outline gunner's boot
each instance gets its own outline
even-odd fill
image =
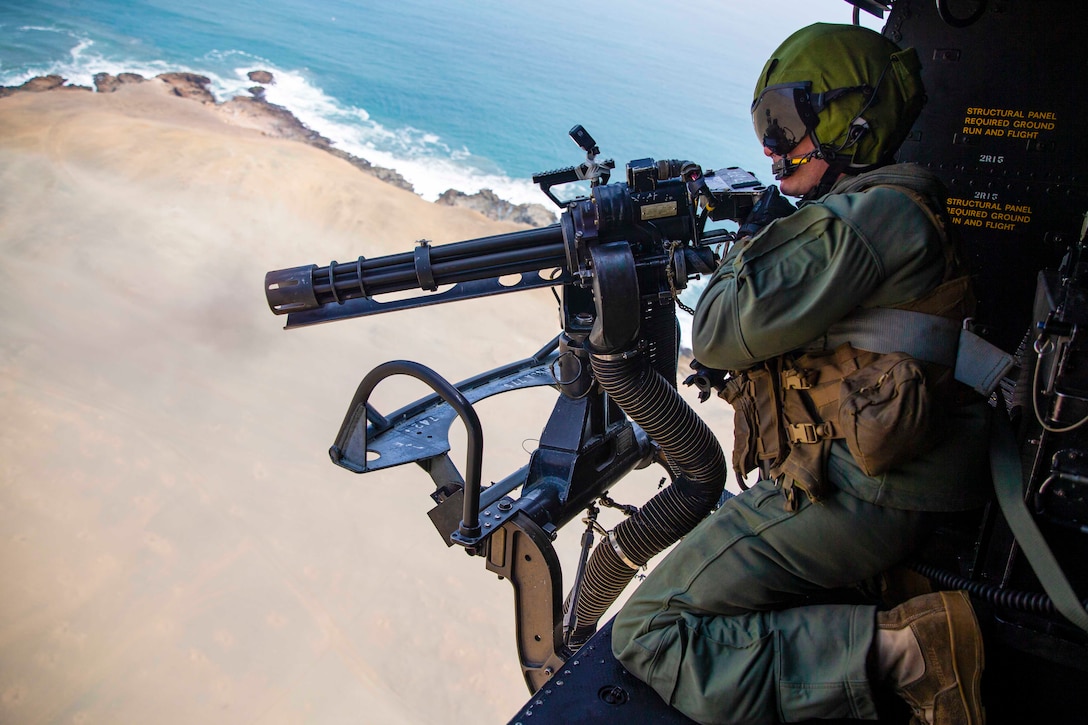
[[[968,596],[962,591],[942,591],[915,597],[889,611],[877,613],[877,670],[892,684],[894,691],[910,705],[914,713],[914,723],[927,723],[931,725],[984,725],[985,716],[981,701],[980,684],[984,660],[983,645],[978,623]]]

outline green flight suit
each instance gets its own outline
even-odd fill
[[[779,486],[766,480],[727,502],[697,527],[648,576],[615,619],[612,649],[621,662],[673,705],[701,723],[793,722],[813,718],[877,718],[867,665],[875,628],[875,607],[810,603],[828,593],[869,579],[908,557],[929,532],[935,512],[969,509],[982,503],[987,489],[986,406],[981,402],[949,409],[939,425],[939,445],[918,458],[875,478],[864,475],[841,440],[832,443],[827,476],[833,492],[816,503],[798,495],[796,510],[788,511]],[[693,335],[696,358],[710,367],[739,371],[788,352],[819,350],[841,320],[858,307],[896,307],[930,294],[946,275],[944,242],[930,215],[898,187],[904,187],[943,205],[945,190],[935,176],[918,166],[896,165],[840,180],[828,195],[775,222],[731,250],[709,282],[696,310]]]

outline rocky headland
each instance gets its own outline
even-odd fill
[[[111,93],[128,84],[155,82],[165,85],[173,95],[215,107],[228,123],[257,130],[268,136],[297,141],[319,148],[348,162],[359,170],[405,190],[414,191],[411,183],[395,170],[379,166],[336,147],[332,141],[307,126],[285,107],[270,102],[265,98],[266,87],[276,82],[270,71],[257,69],[247,73],[248,79],[256,84],[248,89],[250,96],[238,96],[220,102],[209,89],[210,79],[199,74],[184,72],[162,73],[150,79],[135,73],[99,73],[94,76],[94,88],[82,85],[70,85],[63,76],[53,75],[35,77],[18,86],[0,86],[0,98],[21,92],[77,91]],[[450,188],[435,201],[439,204],[472,209],[493,220],[513,222],[533,226],[544,226],[556,222],[556,215],[542,204],[514,204],[501,198],[488,188],[470,195]]]
[[[490,189],[485,189],[470,195],[452,188],[441,194],[434,202],[443,205],[470,208],[496,221],[506,221],[538,227],[555,223],[556,217],[548,208],[538,204],[514,204],[500,198]]]

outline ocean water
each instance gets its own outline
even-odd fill
[[[0,85],[16,85],[36,75],[56,73],[77,84],[92,85],[94,73],[192,71],[211,78],[211,89],[220,100],[249,92],[248,70],[267,69],[276,76],[266,95],[346,151],[401,172],[424,198],[432,199],[450,187],[471,193],[485,187],[512,201],[550,203],[530,181],[532,173],[580,163],[585,156],[566,133],[579,122],[596,138],[603,155],[621,165],[634,158],[684,158],[711,168],[739,165],[770,181],[769,165],[755,140],[748,116],[752,84],[769,53],[792,31],[813,21],[850,22],[852,7],[842,0],[781,0],[772,4],[755,0],[664,2],[657,0],[599,0],[593,4],[568,0],[478,0],[462,3],[433,0],[259,0],[0,0]],[[874,17],[864,23],[879,28]]]

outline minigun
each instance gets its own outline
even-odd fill
[[[411,252],[320,267],[313,265],[268,272],[265,293],[273,313],[287,315],[287,328],[540,287],[560,287],[561,332],[533,356],[453,385],[434,371],[411,361],[393,361],[376,367],[361,381],[329,453],[334,463],[360,474],[414,461],[428,472],[436,486],[430,518],[448,545],[458,544],[486,561],[486,568],[511,581],[515,595],[517,649],[526,683],[533,693],[593,634],[602,615],[645,562],[691,530],[725,496],[726,460],[714,434],[675,389],[680,338],[675,309],[689,280],[713,271],[719,258],[714,246],[735,241],[733,232],[707,228],[707,221],[743,221],[765,189],[752,174],[734,167],[706,173],[691,161],[640,159],[626,164],[626,182],[607,184],[614,162],[597,162],[598,146],[580,125],[569,132],[588,157],[582,165],[535,175],[532,180],[563,210],[556,225],[435,246],[421,240]],[[500,481],[481,487],[482,429],[472,404],[492,395],[549,384],[560,393],[528,464]],[[657,462],[665,468],[671,481],[640,508],[627,507],[626,518],[593,547],[596,504],[613,505],[606,492],[628,472]],[[569,598],[564,602],[561,568],[551,543],[558,530],[585,509],[590,519]],[[410,375],[429,385],[435,393],[386,416],[368,402],[373,389],[390,375]],[[464,477],[449,458],[448,428],[459,416],[468,430],[468,453]],[[589,194],[561,202],[551,189],[574,181],[589,181]],[[411,290],[420,294],[383,301],[376,296]]]

